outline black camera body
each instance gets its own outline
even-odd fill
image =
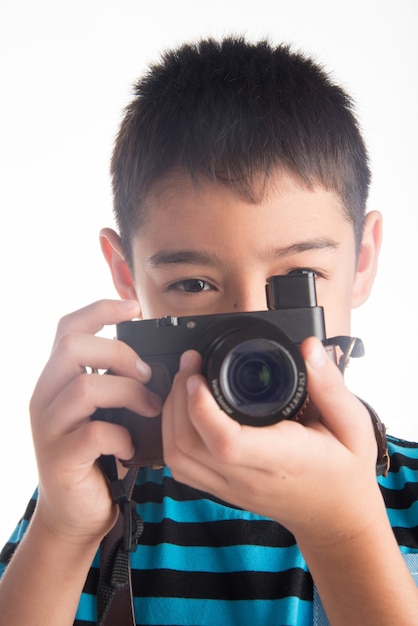
[[[196,316],[173,317],[125,322],[117,325],[117,338],[131,346],[143,360],[150,364],[153,372],[149,387],[165,399],[170,391],[173,379],[178,369],[181,354],[190,348],[201,352],[203,360],[202,372],[219,406],[232,418],[243,424],[254,426],[266,426],[284,419],[300,419],[312,410],[306,389],[307,381],[306,368],[298,347],[303,340],[313,335],[326,342],[323,308],[317,306],[314,274],[310,271],[268,278],[266,289],[268,310],[264,311]],[[135,457],[126,464],[130,466],[164,465],[161,435],[161,417],[147,418],[122,409],[99,409],[94,418],[122,424],[128,428],[132,436],[136,451]]]

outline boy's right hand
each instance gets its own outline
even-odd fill
[[[113,455],[121,459],[129,459],[135,453],[128,431],[122,426],[102,421],[91,421],[90,417],[98,407],[109,408],[124,407],[147,417],[158,415],[161,410],[161,399],[145,387],[151,375],[151,370],[129,346],[120,341],[94,336],[105,326],[129,320],[139,315],[139,304],[135,301],[102,300],[65,317],[59,323],[51,356],[35,388],[30,406],[32,428],[39,474],[39,500],[36,514],[37,520],[46,525],[49,531],[68,541],[84,543],[98,543],[116,521],[117,509],[111,500],[106,479],[96,462],[102,454]],[[114,377],[88,373],[86,368],[112,370]]]

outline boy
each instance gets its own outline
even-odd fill
[[[113,189],[120,236],[108,228],[101,232],[101,245],[122,301],[101,301],[61,320],[52,354],[31,400],[31,416],[39,469],[39,495],[2,555],[6,570],[0,588],[0,624],[89,624],[95,622],[100,542],[115,523],[117,512],[97,460],[102,454],[130,460],[135,451],[128,431],[118,424],[89,420],[97,407],[125,407],[151,419],[162,411],[165,468],[140,470],[133,494],[145,529],[131,563],[137,624],[311,624],[317,617],[312,605],[315,585],[331,624],[417,624],[418,592],[401,553],[418,553],[418,531],[414,516],[418,446],[390,438],[391,472],[376,482],[376,441],[368,409],[346,389],[342,377],[317,338],[309,338],[300,346],[308,372],[308,389],[321,417],[301,423],[289,419],[263,428],[243,427],[220,410],[201,375],[200,356],[187,350],[165,403],[145,386],[151,375],[149,367],[126,344],[94,336],[103,326],[131,319],[265,310],[265,279],[307,269],[314,271],[319,304],[324,307],[328,337],[350,334],[350,309],[366,301],[374,279],[381,236],[381,216],[376,212],[365,214],[369,177],[367,154],[347,96],[317,65],[286,48],[229,39],[222,42],[204,41],[167,54],[137,85],[137,93],[122,122],[112,161]],[[111,369],[115,376],[96,375],[98,369]]]

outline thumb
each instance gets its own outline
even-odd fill
[[[376,445],[374,436],[373,427],[368,412],[361,402],[346,387],[343,376],[337,366],[329,357],[320,340],[314,337],[310,337],[301,344],[301,351],[306,363],[308,378],[308,389],[311,399],[318,409],[321,416],[321,421],[334,436],[353,452],[360,452]]]

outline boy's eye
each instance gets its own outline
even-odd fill
[[[179,281],[170,285],[168,290],[173,291],[177,290],[182,291],[189,293],[197,293],[208,290],[212,289],[211,285],[206,281],[202,279],[193,278]]]
[[[305,272],[310,272],[314,274],[315,276],[315,278],[319,278],[323,276],[320,272],[311,268],[302,267],[300,268],[294,269],[288,272],[288,274],[295,274]]]

